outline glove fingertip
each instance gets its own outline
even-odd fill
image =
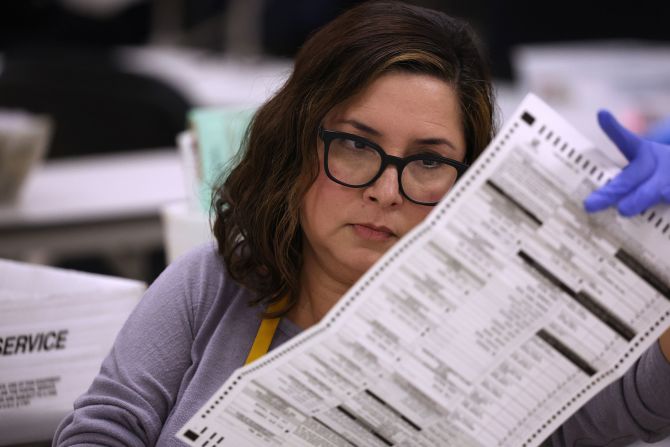
[[[666,203],[670,203],[670,186],[668,186],[661,191],[661,196]]]
[[[627,217],[631,217],[641,213],[647,209],[653,206],[658,202],[660,198],[657,191],[652,184],[647,183],[643,185],[636,190],[619,201],[618,208],[620,214]]]
[[[598,122],[601,128],[609,135],[613,131],[621,131],[623,127],[618,121],[614,115],[608,110],[604,109],[600,109],[597,113]]]
[[[619,123],[612,113],[603,109],[598,111],[597,116],[598,122],[601,128],[609,138],[618,148],[629,161],[633,160],[636,156],[638,151],[637,146],[639,143],[639,137]]]
[[[599,109],[597,112],[597,116],[599,124],[602,126],[604,121],[610,120],[614,119],[612,114],[609,110],[605,109]]]
[[[583,204],[586,211],[590,213],[600,211],[609,207],[613,205],[614,203],[611,198],[600,194],[596,191],[590,195],[584,200]]]
[[[620,214],[626,217],[632,217],[640,213],[644,210],[633,204],[629,202],[621,202],[617,208]]]

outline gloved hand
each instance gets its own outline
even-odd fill
[[[634,216],[659,203],[670,203],[670,146],[644,139],[629,131],[618,123],[611,113],[601,110],[598,114],[599,125],[629,161],[628,165],[613,179],[607,184],[590,194],[584,202],[585,209],[589,212],[599,211],[611,206],[616,205],[620,213],[625,216]]]
[[[650,140],[665,144],[670,144],[670,116],[653,124],[645,135],[646,138]]]

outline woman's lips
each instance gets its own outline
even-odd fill
[[[386,241],[396,236],[391,230],[385,227],[379,227],[369,224],[352,224],[355,233],[360,237],[364,239],[375,241]]]

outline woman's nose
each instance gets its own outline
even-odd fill
[[[398,206],[402,204],[403,198],[399,188],[398,171],[396,167],[392,165],[389,165],[378,179],[371,185],[364,189],[364,199],[376,202],[383,207]]]

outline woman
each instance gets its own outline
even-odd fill
[[[389,247],[421,221],[490,140],[493,132],[492,90],[488,74],[468,26],[441,13],[398,3],[367,3],[350,10],[314,35],[297,55],[294,71],[284,87],[257,112],[246,138],[244,153],[217,194],[214,230],[219,248],[203,247],[174,262],[150,288],[129,319],[89,391],[75,402],[75,411],[60,425],[54,443],[61,446],[87,442],[118,445],[180,445],[173,435],[244,361],[266,351],[268,346],[252,347],[264,313],[282,316],[278,324],[269,348],[274,348],[320,320],[339,298]],[[670,420],[670,411],[652,422],[647,413],[631,414],[616,391],[566,424],[555,436],[556,443],[574,445],[572,440],[592,436],[596,443],[631,433],[637,436],[651,436],[659,426],[654,423]],[[642,359],[652,370],[643,372],[668,381],[670,367],[657,347]],[[601,413],[617,432],[601,433],[589,422],[590,414]],[[370,158],[351,158],[352,150],[364,149]]]

